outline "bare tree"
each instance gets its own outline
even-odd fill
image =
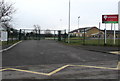
[[[36,30],[40,30],[40,26],[38,25],[33,25],[33,26]]]
[[[16,10],[14,8],[12,3],[5,2],[4,0],[0,0],[0,22],[3,23],[10,22],[12,20],[12,16],[13,14]]]
[[[38,25],[34,25],[33,24],[34,30],[36,33],[40,30],[40,26]]]

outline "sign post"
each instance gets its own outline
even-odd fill
[[[107,39],[106,34],[107,36],[106,26],[106,22],[105,25],[105,36],[104,40],[105,38],[104,45],[106,45],[107,41],[106,37]]]
[[[114,26],[114,46],[115,44],[115,38],[116,40],[115,31],[116,33],[115,28],[115,23]]]
[[[118,25],[118,30],[120,33],[120,0],[118,3],[118,15],[119,17],[118,22],[119,20]],[[117,36],[120,38],[120,35]],[[119,42],[119,44],[120,44],[120,43]],[[120,64],[120,63],[119,62],[119,64]],[[119,68],[120,68],[120,67],[119,66]]]
[[[110,24],[114,23],[114,45],[115,43],[115,23],[118,23],[118,18],[119,20],[118,16],[119,18],[118,14],[113,14],[115,15],[102,15],[102,23],[105,23],[105,45],[107,43],[106,40],[106,24],[108,23],[112,23]]]
[[[118,18],[119,24],[118,25],[118,29],[120,32],[120,0],[118,3],[118,12],[119,20]]]

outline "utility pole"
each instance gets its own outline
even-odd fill
[[[98,40],[98,45],[100,45],[100,39],[101,33],[100,35],[101,29],[100,31],[101,23],[99,21],[99,29]]]

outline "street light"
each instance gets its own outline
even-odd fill
[[[79,22],[80,16],[78,16],[78,30],[79,28]]]
[[[70,0],[69,1],[69,14],[68,25],[68,43],[70,43]]]
[[[79,22],[80,16],[78,16],[78,34],[79,32]]]

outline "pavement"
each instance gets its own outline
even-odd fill
[[[116,46],[95,46],[85,45],[81,45],[79,46],[73,46],[71,47],[79,48],[91,51],[100,52],[104,53],[113,54],[120,55],[120,47]],[[2,48],[3,50],[10,47],[12,45],[4,45],[6,46],[2,46]],[[1,48],[1,47],[0,46],[0,48]]]
[[[118,79],[118,73],[119,69],[118,68],[119,66],[118,61],[119,63],[118,57],[119,59],[118,55],[109,54],[104,52],[92,51],[86,50],[84,46],[84,48],[79,46],[80,47],[67,46],[57,42],[50,40],[27,40],[22,42],[10,49],[2,53],[2,67],[0,70],[0,72],[1,70],[3,75],[2,78],[5,79]]]
[[[120,48],[119,50],[120,47],[110,46],[93,46],[85,45],[82,45],[78,46],[72,46],[74,47],[79,49],[79,48],[91,51],[100,52],[104,53],[113,54],[120,55]]]
[[[0,53],[4,51],[6,51],[12,48],[18,44],[22,42],[23,41],[19,41],[11,45],[5,45],[1,47],[0,52]]]

